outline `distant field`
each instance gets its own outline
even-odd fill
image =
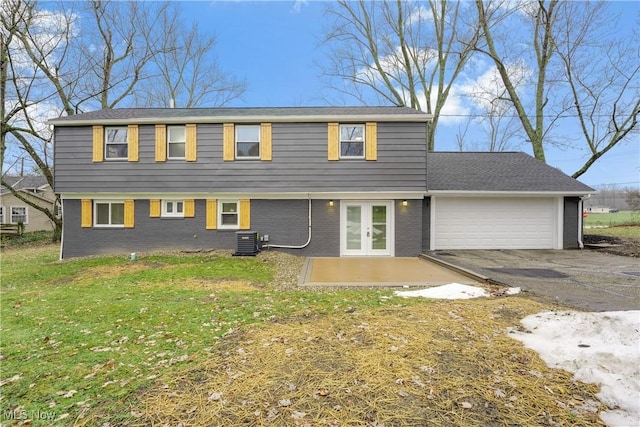
[[[587,217],[583,218],[583,223],[585,227],[594,226],[614,226],[626,224],[633,224],[640,225],[640,211],[622,211],[614,213],[588,213]]]

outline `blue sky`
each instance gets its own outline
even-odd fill
[[[326,86],[318,65],[328,53],[320,44],[324,28],[327,24],[324,14],[327,3],[319,1],[261,1],[257,2],[239,1],[194,1],[180,3],[186,17],[198,21],[201,29],[213,33],[217,39],[216,51],[222,68],[248,81],[248,89],[242,98],[234,101],[230,106],[301,106],[334,104],[341,105],[355,105],[355,101],[330,91]],[[636,136],[635,140],[620,145],[610,151],[578,179],[589,185],[616,184],[623,186],[640,186],[640,136]],[[578,169],[588,157],[587,153],[574,150],[561,150],[549,147],[547,151],[547,163],[569,174]],[[456,125],[440,125],[436,142],[436,150],[456,150],[455,139]],[[622,26],[633,26],[640,10],[640,2],[617,2],[616,6],[623,13]],[[517,149],[531,153],[529,146],[522,146]]]

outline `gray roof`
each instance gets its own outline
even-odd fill
[[[29,190],[38,189],[47,185],[48,183],[46,177],[42,176],[6,176],[2,178],[8,185],[12,187],[16,190]]]
[[[369,107],[361,106],[354,107],[276,107],[254,108],[138,108],[106,109],[52,119],[46,123],[57,125],[73,126],[93,124],[162,123],[238,122],[281,121],[325,121],[329,120],[388,121],[404,121],[425,122],[431,119],[430,115],[408,107],[382,106]]]
[[[487,192],[550,192],[580,194],[594,193],[595,190],[558,170],[522,152],[430,152],[427,156],[427,191]]]

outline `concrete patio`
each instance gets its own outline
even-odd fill
[[[461,274],[450,269],[421,258],[386,257],[382,258],[368,257],[360,257],[324,258],[307,258],[300,279],[300,286],[356,286],[365,287],[380,286],[384,287],[421,286],[436,286],[451,283],[475,285],[480,283],[467,275]]]

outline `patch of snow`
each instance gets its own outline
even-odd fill
[[[490,296],[488,292],[482,288],[455,283],[451,283],[449,284],[420,290],[410,291],[396,291],[395,295],[402,297],[421,297],[439,299],[466,299]]]
[[[509,287],[505,290],[504,295],[515,295],[521,293],[521,288],[519,287]]]
[[[591,313],[566,311],[568,312],[545,312],[528,316],[521,321],[528,332],[510,331],[510,336],[524,343],[525,346],[537,351],[548,366],[573,372],[577,380],[587,383],[598,383],[602,389],[597,395],[601,402],[610,409],[601,413],[600,417],[609,426],[640,426],[640,311],[630,311]]]

